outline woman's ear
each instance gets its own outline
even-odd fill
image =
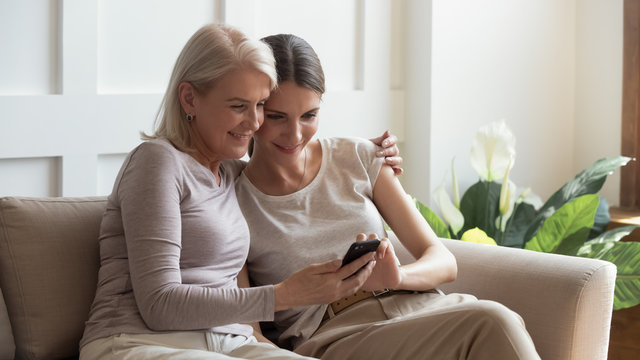
[[[195,115],[195,90],[191,83],[184,81],[179,84],[178,89],[178,96],[182,107],[186,114],[190,114]]]

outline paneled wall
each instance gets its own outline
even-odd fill
[[[456,171],[462,190],[477,180],[467,158],[475,131],[484,124],[504,118],[517,137],[517,159],[511,175],[517,186],[530,187],[545,199],[563,183],[598,158],[620,153],[622,0],[377,0],[0,0],[0,195],[63,196],[108,194],[124,156],[140,142],[139,133],[150,129],[175,58],[188,37],[204,23],[222,22],[234,25],[255,38],[281,32],[294,33],[308,40],[318,52],[326,71],[327,89],[323,103],[319,136],[374,136],[389,128],[401,138],[406,171],[401,179],[410,193],[428,204],[432,190],[442,182],[456,156]],[[618,203],[619,185],[616,172],[602,192],[613,206]]]
[[[311,42],[321,59],[327,77],[327,89],[322,110],[320,135],[357,135],[370,137],[394,126],[391,111],[400,112],[403,104],[400,90],[390,91],[391,1],[337,0],[317,2],[290,0],[185,0],[11,0],[0,2],[0,115],[0,195],[45,196],[108,195],[125,155],[140,142],[139,132],[150,130],[175,59],[189,36],[203,24],[214,22],[229,23],[256,37],[282,32],[294,33]]]

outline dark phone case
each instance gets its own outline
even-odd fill
[[[369,252],[377,251],[376,250],[380,243],[380,239],[371,239],[373,240],[360,241],[352,243],[346,254],[343,259],[342,266],[343,266],[353,261]]]

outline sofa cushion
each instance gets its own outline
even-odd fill
[[[2,292],[0,287],[0,360],[9,360],[14,358],[15,346],[14,340],[4,300],[4,297],[2,297]]]
[[[78,355],[78,346],[95,292],[99,265],[98,236],[100,223],[106,204],[106,198],[0,198],[0,287],[3,293],[14,336],[16,359],[55,359]]]

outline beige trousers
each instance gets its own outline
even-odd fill
[[[188,360],[203,359],[207,360],[248,359],[273,360],[312,359],[265,343],[259,342],[253,337],[248,338],[243,336],[191,331],[193,332],[177,332],[158,334],[120,334],[92,341],[81,348],[80,353],[80,360],[134,360],[155,359]]]
[[[298,353],[324,359],[394,359],[489,359],[493,360],[522,359],[540,359],[520,316],[499,303],[475,299],[472,295],[456,294],[442,295],[435,293],[417,293],[413,294],[399,294],[363,300],[338,313],[335,317],[324,321],[312,337],[294,350]]]

